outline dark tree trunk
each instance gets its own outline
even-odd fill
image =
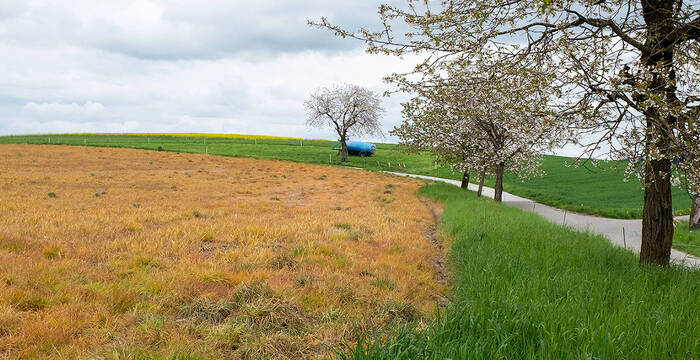
[[[494,196],[494,200],[497,202],[502,202],[503,186],[503,180],[505,165],[504,163],[497,164],[495,178],[496,176],[494,190],[495,191]]]
[[[646,168],[646,183],[644,199],[642,230],[642,240],[640,258],[641,264],[654,264],[666,267],[669,263],[674,230],[672,205],[671,186],[669,175],[664,174],[671,174],[671,161],[667,159],[648,161]]]
[[[646,161],[644,168],[644,212],[642,216],[642,247],[638,262],[645,264],[653,264],[667,267],[671,259],[671,246],[673,242],[673,207],[671,195],[671,160],[674,155],[669,146],[672,135],[671,130],[676,120],[673,115],[662,115],[658,109],[651,108],[646,111],[646,126],[645,141],[648,148],[645,153]],[[641,2],[643,16],[647,27],[645,45],[649,50],[642,51],[641,60],[651,77],[651,96],[661,99],[671,106],[680,103],[676,95],[675,72],[673,68],[675,41],[668,36],[675,28],[673,17],[673,8],[677,2],[668,0],[649,0]],[[648,97],[638,96],[634,99],[639,103],[646,101]],[[661,156],[651,156],[650,151],[658,152]]]
[[[468,185],[470,181],[470,174],[469,170],[466,170],[463,174],[462,178],[461,187],[463,189],[468,189]]]
[[[348,154],[347,142],[345,140],[341,140],[341,162],[347,162]]]
[[[479,181],[479,185],[477,195],[477,197],[481,197],[483,192],[484,183],[486,174],[486,172],[485,168],[483,168],[480,173]]]
[[[674,231],[671,184],[672,159],[674,155],[670,148],[671,130],[676,119],[670,115],[662,115],[657,108],[649,108],[645,114],[646,118],[645,140],[646,144],[645,185],[640,263],[665,266],[669,264]],[[676,95],[675,74],[673,69],[674,55],[674,45],[668,36],[675,28],[673,18],[673,8],[676,2],[668,0],[649,0],[641,2],[643,16],[647,27],[645,45],[650,50],[641,52],[641,61],[651,76],[650,89],[653,97],[658,97],[670,105],[679,102]],[[645,96],[635,98],[638,103],[648,100]],[[661,156],[651,156],[650,151],[658,152]]]
[[[696,230],[700,229],[700,194],[693,195],[690,217],[690,230]]]

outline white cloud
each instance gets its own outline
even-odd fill
[[[88,102],[84,104],[70,103],[58,103],[54,102],[48,103],[41,103],[29,102],[24,107],[23,112],[27,115],[42,119],[47,118],[53,120],[57,118],[78,121],[88,119],[94,119],[104,113],[105,108],[102,104],[94,102]]]

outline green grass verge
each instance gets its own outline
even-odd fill
[[[700,355],[700,271],[674,267],[666,269],[638,265],[638,257],[631,252],[613,246],[603,237],[579,232],[550,223],[536,215],[475,197],[472,193],[442,183],[423,187],[422,194],[446,203],[441,226],[455,238],[448,256],[454,288],[452,302],[427,329],[403,328],[382,341],[364,341],[352,352],[342,357],[357,359],[697,359]]]
[[[673,248],[695,256],[700,257],[700,230],[690,231],[688,222],[681,222],[677,224],[674,234]]]
[[[511,174],[506,174],[504,188],[508,192],[549,205],[573,211],[617,218],[641,218],[643,194],[638,181],[624,182],[624,162],[606,162],[601,165],[604,170],[566,166],[572,159],[546,155],[542,164],[545,176],[522,181]],[[133,135],[107,135],[86,134],[82,135],[55,135],[9,136],[0,137],[0,144],[17,143],[83,145],[133,148],[183,152],[284,160],[308,163],[340,165],[337,153],[331,149],[335,142],[313,140],[230,138],[193,136]],[[370,158],[350,157],[350,161],[341,165],[365,168],[369,170],[385,170],[440,177],[459,180],[461,175],[446,167],[436,167],[433,158],[428,154],[405,154],[394,144],[377,144],[377,155]],[[682,189],[673,188],[674,207],[680,212],[690,209],[690,198]],[[488,178],[487,185],[492,186],[494,181]],[[471,179],[476,182],[476,174]]]

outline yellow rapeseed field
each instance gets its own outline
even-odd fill
[[[1,145],[0,150],[0,358],[119,359],[326,358],[356,341],[356,333],[385,329],[398,322],[425,321],[432,316],[446,289],[439,266],[442,250],[432,237],[438,207],[417,197],[418,181],[356,170],[283,162],[122,149],[19,145]]]

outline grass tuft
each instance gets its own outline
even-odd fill
[[[374,278],[370,283],[370,284],[377,287],[381,289],[392,290],[396,289],[396,284],[388,278],[381,276]]]
[[[56,246],[52,246],[45,249],[44,248],[43,254],[44,258],[51,260],[54,259],[59,259],[64,257],[64,253],[62,249],[60,247]]]
[[[415,322],[421,318],[420,312],[410,303],[406,301],[394,299],[389,299],[380,306],[379,311],[379,316],[393,322],[408,323]]]

